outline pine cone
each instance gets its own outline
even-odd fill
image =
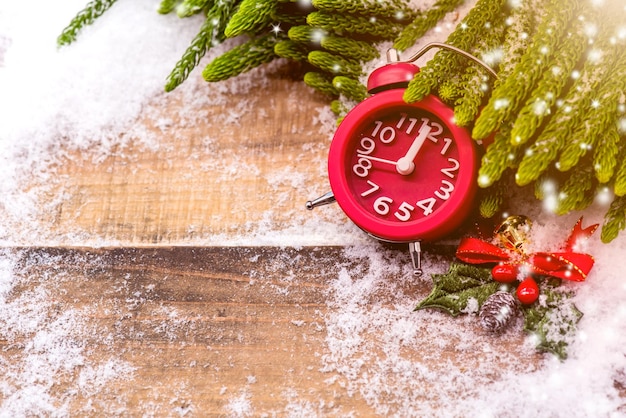
[[[517,314],[519,310],[518,304],[515,298],[511,293],[504,291],[498,291],[487,298],[481,307],[479,313],[480,325],[486,330],[492,332],[501,332]]]

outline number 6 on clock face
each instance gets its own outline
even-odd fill
[[[346,116],[336,133],[329,152],[329,179],[335,198],[348,217],[360,227],[379,239],[396,242],[439,239],[457,228],[470,210],[476,188],[475,183],[477,160],[474,145],[466,130],[454,124],[452,111],[432,95],[414,104],[406,104],[402,98],[403,89],[394,89],[378,93],[367,99]]]

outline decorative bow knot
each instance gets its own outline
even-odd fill
[[[457,258],[467,263],[473,264],[494,263],[510,264],[519,268],[526,268],[531,273],[559,278],[572,281],[584,281],[592,267],[595,259],[590,255],[574,251],[577,243],[581,240],[589,238],[600,225],[596,224],[586,228],[581,228],[582,216],[573,228],[565,243],[563,252],[538,252],[527,254],[523,252],[506,250],[491,243],[477,238],[468,237],[461,240],[456,253]]]

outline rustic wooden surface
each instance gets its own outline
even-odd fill
[[[256,82],[252,87],[223,94],[213,91],[219,87],[199,85],[219,98],[212,104],[209,96],[204,102],[188,102],[184,94],[172,93],[149,107],[138,124],[146,127],[146,136],[152,135],[150,146],[134,138],[120,142],[127,144],[96,160],[91,153],[72,152],[58,168],[58,189],[50,194],[71,193],[71,197],[60,202],[47,220],[58,244],[67,231],[82,231],[91,242],[111,241],[117,245],[183,244],[204,239],[218,244],[234,236],[255,231],[258,224],[263,222],[275,225],[293,224],[296,217],[304,221],[312,216],[303,209],[305,201],[329,190],[325,179],[327,150],[330,138],[315,122],[316,114],[328,106],[328,100],[280,70],[265,80]],[[167,117],[167,122],[158,121],[159,117]]]
[[[311,416],[317,414],[332,416],[372,416],[376,410],[358,394],[347,391],[343,379],[329,380],[334,374],[322,372],[321,357],[327,353],[325,319],[334,309],[327,306],[328,278],[339,268],[365,262],[346,258],[341,247],[302,248],[248,247],[184,247],[130,248],[99,249],[32,248],[19,250],[18,270],[25,280],[18,293],[26,293],[43,288],[52,301],[48,313],[50,323],[58,321],[65,311],[80,311],[82,320],[64,339],[64,346],[85,345],[84,364],[106,362],[109,357],[132,366],[132,370],[111,379],[105,386],[68,395],[67,391],[76,387],[76,371],[59,374],[49,392],[53,399],[66,400],[73,414],[138,416],[142,415],[171,416],[184,413],[190,416]],[[405,348],[404,358],[409,360],[440,359],[432,364],[431,373],[448,373],[454,365],[468,371],[481,367],[481,355],[470,357],[455,352],[455,342],[451,340],[443,350],[439,339],[425,336],[421,345]],[[434,392],[428,377],[415,376],[413,401],[430,399]],[[18,341],[0,341],[3,358],[18,358],[24,346]],[[506,347],[523,362],[533,363],[538,358],[521,350],[521,339],[506,342]],[[423,282],[418,286],[406,284],[406,289],[417,297],[428,294],[428,286]],[[391,410],[398,400],[389,393]],[[480,333],[479,327],[470,325],[468,332]],[[368,335],[373,339],[380,338],[375,329]],[[393,297],[381,295],[393,307]],[[376,369],[377,365],[365,363],[362,367]]]
[[[45,392],[75,415],[183,416],[370,416],[388,407],[389,413],[402,406],[393,393],[382,394],[374,405],[346,382],[346,376],[324,370],[322,358],[329,353],[327,319],[339,308],[328,303],[330,279],[342,268],[351,268],[367,259],[352,260],[343,246],[335,246],[332,237],[317,236],[303,227],[311,218],[350,229],[336,206],[312,214],[304,210],[304,201],[327,191],[325,161],[330,136],[313,122],[327,101],[281,71],[262,85],[222,94],[228,102],[196,102],[191,112],[183,94],[173,94],[147,107],[146,118],[137,122],[159,141],[148,145],[134,137],[113,148],[110,154],[96,158],[87,151],[69,150],[62,163],[55,165],[47,202],[35,230],[27,229],[30,242],[8,251],[20,259],[15,269],[21,281],[12,291],[11,300],[44,293],[46,322],[56,323],[72,312],[81,312],[81,322],[62,343],[83,348],[84,361],[55,377]],[[419,345],[401,348],[404,361],[431,359],[433,373],[447,373],[452,364],[457,372],[481,369],[481,354],[457,353],[453,340],[444,345],[433,336]],[[270,229],[293,228],[303,236],[297,246],[245,246],[245,237],[264,232],[268,224]],[[118,364],[117,375],[101,387],[80,387],[81,373],[90,364],[110,364]],[[29,332],[16,341],[0,340],[0,361],[19,361],[32,349]],[[522,348],[523,334],[502,341],[504,352],[517,358],[526,371],[542,357]],[[429,379],[416,376],[410,402],[432,397]],[[430,292],[427,281],[395,284],[417,300]],[[383,294],[377,302],[393,308],[393,294]],[[362,365],[364,371],[377,368],[375,355]],[[517,368],[503,356],[502,374]],[[475,323],[465,322],[468,332],[481,333]],[[19,377],[10,376],[8,381],[20,387]],[[368,337],[373,342],[382,337],[373,331]],[[403,249],[389,249],[403,258]],[[386,272],[385,280],[398,280]],[[498,379],[497,373],[481,379]],[[166,122],[154,117],[167,114]]]

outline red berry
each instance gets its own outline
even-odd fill
[[[531,277],[527,277],[521,282],[517,288],[516,293],[519,300],[522,304],[528,305],[534,303],[538,299],[539,295],[539,288],[535,280]]]
[[[492,268],[492,275],[493,279],[499,282],[504,283],[510,283],[516,280],[518,273],[518,267],[510,264],[499,264]]]

